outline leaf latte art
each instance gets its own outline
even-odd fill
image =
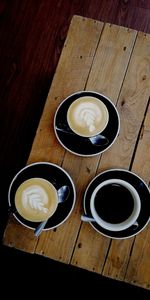
[[[18,188],[15,195],[15,205],[17,210],[21,216],[25,219],[29,221],[36,222],[40,222],[45,220],[54,214],[55,210],[57,209],[58,201],[58,195],[56,190],[52,184],[48,181],[42,178],[32,178],[23,182]]]
[[[79,106],[79,110],[77,118],[77,122],[80,122],[81,124],[81,126],[85,126],[88,127],[89,131],[92,133],[95,129],[95,124],[94,126],[96,119],[96,118],[100,118],[100,116],[96,113],[96,109],[93,108],[97,108],[93,106],[95,105],[92,106],[94,107],[85,108],[87,107],[80,108]]]
[[[22,196],[23,207],[27,209],[28,205],[31,209],[39,210],[40,211],[44,211],[42,212],[47,213],[48,209],[44,205],[48,203],[48,196],[43,188],[42,188],[38,186],[34,186],[27,188],[27,190],[23,191]]]
[[[93,136],[99,133],[104,130],[107,125],[108,121],[108,112],[107,108],[102,101],[94,97],[88,97],[81,97],[73,102],[68,109],[67,118],[68,123],[71,129],[77,134],[84,137],[88,137]]]

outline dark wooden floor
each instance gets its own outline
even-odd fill
[[[7,192],[10,181],[12,177],[19,169],[25,165],[31,148],[32,143],[44,105],[65,39],[72,16],[76,14],[91,18],[124,26],[150,33],[150,0],[29,0],[14,0],[10,1],[6,0],[0,0],[0,123],[0,165],[2,184],[0,191],[1,231],[1,237],[7,220],[7,212],[8,208],[7,201]],[[13,251],[11,252],[2,247],[3,257],[10,262],[13,255],[15,261],[19,256]],[[97,278],[90,274],[93,281]],[[48,264],[46,260],[45,267]],[[59,269],[58,264],[56,269]]]

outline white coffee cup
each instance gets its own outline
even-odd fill
[[[90,205],[91,213],[94,220],[102,227],[107,230],[112,231],[121,231],[126,229],[133,225],[138,226],[137,220],[140,212],[141,207],[141,203],[139,195],[135,188],[129,183],[123,180],[119,179],[110,179],[101,183],[96,187],[91,196]]]

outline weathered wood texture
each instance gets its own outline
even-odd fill
[[[148,183],[150,172],[149,158],[150,154],[150,125],[150,112],[148,105],[150,88],[150,35],[126,28],[81,17],[74,15],[69,30],[47,99],[30,154],[28,163],[39,161],[49,161],[61,165],[72,177],[77,189],[77,200],[74,210],[68,220],[56,230],[42,233],[39,239],[35,238],[32,230],[27,230],[17,223],[14,219],[10,219],[5,232],[4,244],[21,249],[27,252],[37,253],[51,258],[78,266],[104,275],[113,278],[126,281],[149,289],[150,282],[149,261],[149,229],[148,225],[138,236],[124,240],[112,240],[99,234],[88,223],[81,223],[80,216],[82,212],[82,196],[87,185],[94,176],[104,170],[116,167],[130,169],[138,174]],[[84,89],[98,91],[110,97],[119,110],[121,125],[120,134],[113,146],[103,154],[90,158],[78,157],[66,151],[59,144],[55,137],[53,130],[53,118],[57,107],[64,98],[73,92]]]

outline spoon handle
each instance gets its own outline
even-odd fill
[[[41,222],[37,228],[35,229],[34,234],[37,238],[38,237],[44,228],[48,220],[44,220],[46,221]]]
[[[70,128],[62,128],[56,127],[56,131],[58,131],[69,134],[74,135],[76,134],[70,130],[68,129]]]
[[[98,146],[105,146],[109,143],[109,139],[106,137],[100,134],[96,135],[92,137],[89,138],[89,139],[93,145]]]

